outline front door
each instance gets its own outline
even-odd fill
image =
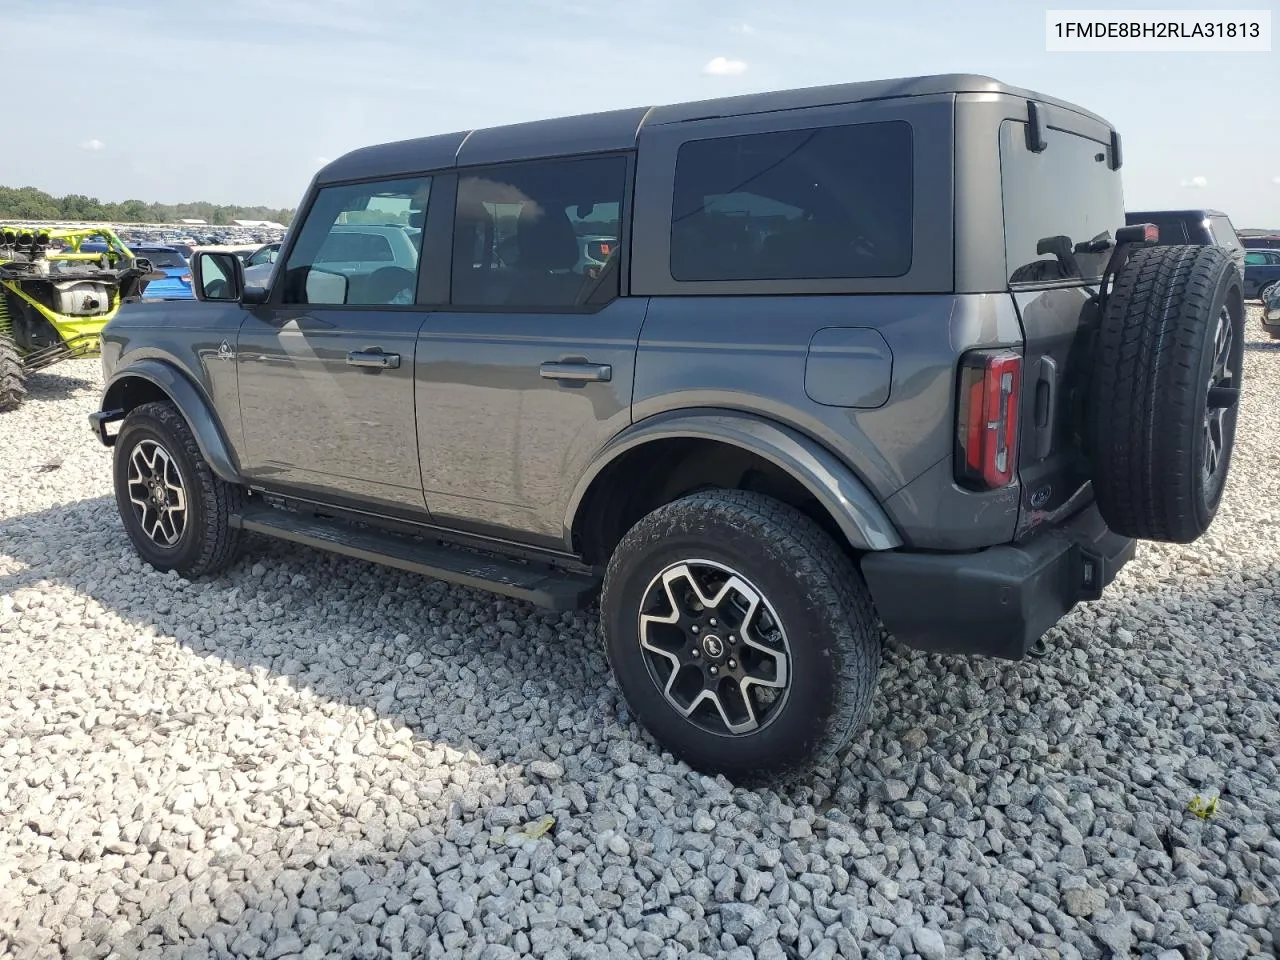
[[[253,481],[271,489],[340,502],[345,500],[379,506],[391,512],[425,513],[417,451],[414,408],[415,340],[428,312],[417,304],[419,253],[431,178],[414,178],[327,187],[318,192],[282,269],[276,271],[269,303],[252,309],[241,328],[236,349],[239,392],[245,441],[244,471]]]
[[[574,487],[598,449],[629,424],[636,347],[648,301],[620,297],[618,238],[624,236],[627,157],[614,155],[515,163],[459,174],[455,220],[451,308],[430,313],[418,342],[416,407],[423,482],[432,518],[500,536],[507,529],[551,547],[563,546],[565,511]]]

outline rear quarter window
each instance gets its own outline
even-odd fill
[[[1213,216],[1208,219],[1210,227],[1215,243],[1229,250],[1234,251],[1241,248],[1241,243],[1229,218],[1222,216]]]
[[[905,121],[888,121],[770,132],[689,141],[679,148],[676,160],[671,232],[670,274],[677,281],[799,280],[805,279],[899,277],[911,269],[913,228],[912,129]]]
[[[1107,145],[1078,135],[1051,128],[1046,131],[1047,148],[1036,154],[1027,149],[1023,123],[1008,119],[1001,124],[999,135],[1006,259],[1010,284],[1042,283],[1077,279],[1094,280],[1100,277],[1110,252],[1076,252],[1076,244],[1113,237],[1114,230],[1125,223],[1120,173],[1109,168]]]

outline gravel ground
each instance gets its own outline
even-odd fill
[[[594,615],[554,615],[391,570],[262,541],[223,579],[192,583],[142,567],[127,544],[110,495],[107,453],[91,439],[84,416],[97,398],[97,361],[69,363],[33,380],[33,401],[0,419],[0,953],[6,956],[301,957],[868,957],[1222,958],[1275,956],[1280,930],[1280,346],[1260,339],[1251,314],[1246,396],[1228,500],[1209,536],[1189,547],[1146,545],[1101,602],[1079,609],[1049,635],[1049,656],[1017,665],[935,657],[890,647],[871,725],[834,767],[800,788],[748,791],[697,774],[658,751],[627,716],[598,645]],[[1221,795],[1216,817],[1201,820],[1186,809],[1191,798]],[[540,838],[519,832],[550,813],[557,825]]]

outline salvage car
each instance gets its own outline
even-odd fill
[[[786,778],[830,761],[863,724],[873,701],[884,631],[922,650],[1018,659],[1043,649],[1045,633],[1080,602],[1098,599],[1143,540],[1190,543],[1210,528],[1228,477],[1241,387],[1244,309],[1239,270],[1221,246],[1159,246],[1153,225],[1124,223],[1121,137],[1107,121],[1079,106],[979,76],[950,75],[816,87],[466,131],[358,149],[316,173],[265,288],[248,284],[237,256],[199,252],[192,267],[198,303],[130,304],[103,331],[105,389],[90,424],[112,455],[117,506],[132,547],[154,568],[200,578],[228,568],[249,531],[414,571],[561,610],[598,603],[602,640],[626,703],[659,742],[696,768],[744,779]],[[409,222],[400,254],[346,256],[356,221]],[[592,234],[612,239],[603,267],[583,263],[577,229],[589,210]]]

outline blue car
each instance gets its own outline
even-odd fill
[[[151,280],[143,290],[142,299],[147,300],[172,299],[193,299],[190,268],[182,253],[173,247],[153,245],[137,245],[129,247],[136,257],[148,259],[155,269],[166,274],[165,279]]]

